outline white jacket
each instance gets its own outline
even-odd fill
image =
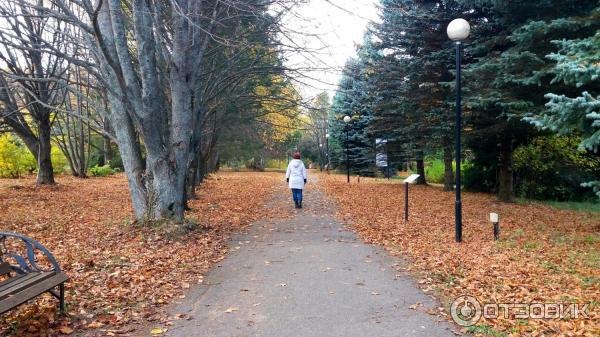
[[[304,185],[304,179],[307,179],[307,171],[302,161],[298,159],[293,159],[289,164],[287,168],[286,176],[289,180],[289,188],[294,189],[303,189]]]

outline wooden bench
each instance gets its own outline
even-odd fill
[[[62,272],[54,256],[40,243],[23,235],[5,232],[0,232],[0,276],[6,279],[0,282],[0,315],[46,292],[50,293],[59,300],[59,306],[61,313],[65,313],[65,302],[64,298],[65,292],[64,283],[70,278]]]

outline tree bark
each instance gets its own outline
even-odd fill
[[[426,185],[427,183],[425,175],[425,169],[424,164],[423,151],[421,150],[416,150],[415,155],[416,156],[417,174],[419,174],[419,176],[415,183],[418,185]]]
[[[498,199],[502,201],[509,202],[513,201],[514,197],[513,178],[513,164],[512,155],[513,149],[511,137],[506,136],[502,138],[500,145],[500,153],[498,166],[499,172],[499,180]]]
[[[38,124],[38,134],[39,132],[38,141],[39,149],[37,161],[38,163],[38,171],[36,183],[42,185],[50,185],[55,184],[52,161],[51,160],[51,130],[50,121],[47,119],[41,119]]]
[[[445,139],[444,142],[443,154],[444,158],[444,191],[452,191],[454,188],[454,183],[453,162],[452,147],[449,139]]]

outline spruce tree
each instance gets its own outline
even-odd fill
[[[472,13],[477,15],[473,20],[473,36],[468,53],[477,60],[468,66],[465,72],[465,94],[470,114],[468,121],[472,130],[468,143],[475,154],[474,164],[487,172],[488,180],[493,182],[498,177],[495,183],[497,187],[499,199],[509,201],[514,197],[513,182],[512,153],[515,147],[530,140],[536,131],[521,119],[530,114],[539,114],[544,108],[544,95],[550,88],[561,87],[559,83],[552,81],[552,64],[545,56],[557,48],[550,41],[576,36],[594,28],[590,21],[584,18],[596,7],[598,1],[584,1],[550,0],[527,2],[484,0],[472,1],[460,1],[466,5],[474,6]]]

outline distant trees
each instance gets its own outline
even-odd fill
[[[338,163],[345,167],[349,165],[352,172],[365,176],[373,176],[375,168],[375,138],[370,131],[369,126],[373,117],[373,101],[374,97],[370,95],[369,78],[372,74],[370,66],[372,51],[370,44],[370,38],[368,35],[365,39],[365,44],[359,51],[359,60],[352,59],[347,62],[343,70],[338,89],[333,99],[332,108],[332,114],[329,121],[332,137],[336,138],[337,142],[333,141],[334,147],[333,158],[336,158]],[[344,116],[351,116],[352,120],[349,124],[343,121]]]
[[[327,92],[322,92],[314,98],[314,100],[307,110],[307,128],[312,137],[315,144],[318,150],[319,163],[322,169],[324,165],[328,164],[327,142],[327,135],[329,131],[329,118],[331,111],[331,105],[329,95]]]
[[[368,116],[366,125],[360,125],[369,138],[364,144],[358,144],[367,160],[374,163],[375,155],[367,152],[375,145],[375,139],[386,139],[391,164],[398,167],[401,160],[415,160],[424,184],[423,155],[440,156],[445,164],[444,189],[453,189],[452,153],[454,122],[454,49],[446,34],[447,25],[453,18],[462,17],[471,22],[472,32],[464,53],[463,133],[466,145],[466,156],[471,162],[465,173],[471,175],[464,181],[477,189],[496,191],[500,200],[511,201],[515,195],[515,186],[522,183],[531,172],[524,173],[521,180],[515,171],[513,152],[520,146],[529,144],[544,132],[535,128],[583,134],[584,140],[581,147],[593,152],[598,144],[597,106],[598,74],[597,34],[600,24],[597,1],[577,1],[557,0],[538,2],[528,2],[409,0],[381,0],[381,22],[372,25],[358,51],[358,59],[349,61],[334,101],[333,110],[346,114],[353,112],[362,103]],[[343,143],[342,133],[337,132],[337,141]]]
[[[64,31],[65,25],[59,24],[44,15],[44,10],[33,3],[23,7],[12,1],[3,1],[0,5],[0,15],[3,19],[3,26],[0,30],[0,61],[2,65],[0,69],[0,101],[2,105],[0,111],[2,122],[8,125],[23,141],[29,150],[37,160],[37,184],[54,184],[54,176],[51,158],[51,141],[54,107],[62,103],[65,96],[65,84],[59,81],[69,67],[68,61],[55,54],[67,52],[70,47],[66,45],[66,35],[69,31]]]

